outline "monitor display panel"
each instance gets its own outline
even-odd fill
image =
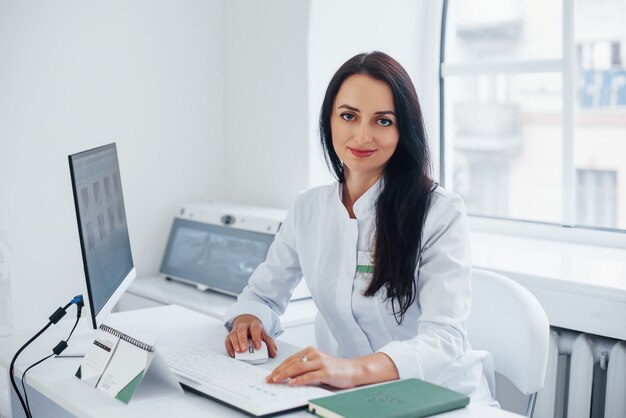
[[[113,143],[68,156],[84,269],[93,328],[97,327],[121,297],[135,276],[135,272],[130,245],[121,182],[116,145]]]
[[[160,269],[161,273],[169,277],[205,286],[213,290],[232,295],[238,295],[247,284],[250,277],[260,263],[266,259],[269,248],[274,239],[274,235],[238,229],[227,226],[210,224],[181,218],[175,218]]]

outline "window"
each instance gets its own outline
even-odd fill
[[[608,171],[577,169],[577,223],[581,225],[595,225],[610,228],[615,228],[617,221],[617,175],[616,171]]]
[[[472,0],[444,0],[444,28],[442,35],[441,178],[445,186],[461,194],[471,215],[552,223],[564,225],[626,230],[626,69],[624,65],[626,46],[626,3],[622,0],[570,0],[545,2],[540,0],[480,0],[480,6]]]

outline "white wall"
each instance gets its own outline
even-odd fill
[[[330,180],[321,158],[316,120],[327,83],[340,64],[358,52],[380,49],[397,58],[409,72],[418,90],[431,140],[436,137],[436,52],[427,57],[423,52],[438,36],[440,2],[401,0],[382,7],[375,1],[211,0],[109,2],[75,1],[0,2],[0,230],[7,230],[15,252],[7,255],[13,274],[15,323],[19,327],[37,324],[55,307],[82,290],[83,274],[66,155],[111,141],[117,141],[133,252],[139,276],[156,273],[173,213],[180,203],[221,199],[286,208],[299,190]]]
[[[0,230],[7,230],[14,252],[7,254],[13,281],[14,322],[17,328],[42,324],[54,309],[82,291],[83,273],[67,159],[68,154],[113,141],[117,141],[131,242],[138,275],[156,273],[173,213],[181,202],[209,200],[222,193],[225,145],[223,4],[217,0],[153,1],[57,1],[0,1]]]
[[[308,164],[307,42],[309,15],[309,1],[277,0],[268,1],[248,0],[230,0],[226,3],[225,38],[226,129],[227,135],[226,162],[227,198],[235,202],[287,208],[297,192],[308,187],[308,174],[306,168]]]

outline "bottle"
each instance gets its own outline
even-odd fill
[[[8,265],[5,261],[4,254],[2,247],[4,243],[9,244],[6,240],[6,232],[0,232],[0,337],[8,335],[12,332],[13,325],[12,314],[12,305],[11,288],[10,273]]]

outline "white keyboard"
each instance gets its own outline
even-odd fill
[[[268,370],[239,361],[222,354],[196,346],[182,346],[159,348],[158,352],[164,356],[166,362],[179,379],[180,383],[204,394],[222,401],[257,416],[283,411],[307,405],[309,399],[332,395],[332,392],[316,387],[291,387],[285,384],[269,384],[265,382],[265,377],[270,374]]]

